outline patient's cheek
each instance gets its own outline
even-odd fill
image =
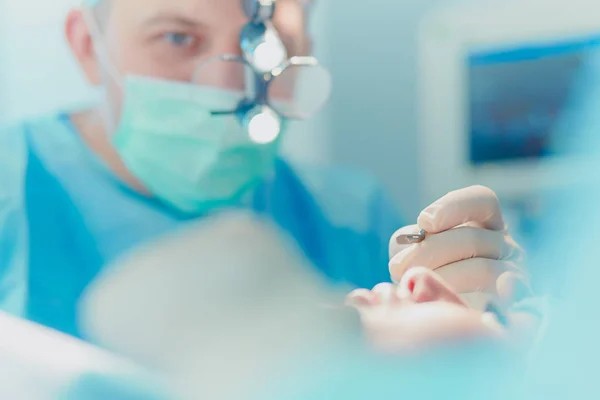
[[[461,342],[494,336],[494,332],[487,328],[481,321],[481,314],[477,311],[468,309],[463,306],[446,302],[435,301],[420,304],[412,303],[405,303],[399,307],[390,308],[386,311],[374,312],[363,314],[363,322],[367,337],[376,348],[386,351],[406,351],[423,350],[445,344],[456,342]]]

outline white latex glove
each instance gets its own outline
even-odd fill
[[[532,295],[523,265],[523,252],[508,233],[503,219],[499,202],[494,192],[488,188],[480,186],[473,186],[467,188],[451,192],[422,211],[418,218],[418,224],[402,228],[392,236],[389,248],[391,259],[389,265],[391,276],[396,281],[400,281],[406,271],[411,267],[422,266],[434,271],[455,291],[462,294],[472,307],[481,309],[490,297],[497,297],[502,304],[507,305],[514,301]],[[406,246],[396,244],[397,235],[418,233],[421,228],[427,232],[427,238],[420,243]]]

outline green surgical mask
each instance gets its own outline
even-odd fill
[[[234,115],[214,115],[209,111],[229,106],[239,100],[239,94],[219,89],[150,78],[130,76],[124,81],[124,101],[118,126],[112,140],[117,152],[130,172],[156,196],[173,207],[186,213],[200,214],[217,207],[239,205],[248,194],[273,172],[279,140],[266,144],[258,144],[252,141]]]

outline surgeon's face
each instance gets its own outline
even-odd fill
[[[84,45],[76,54],[91,83],[108,86],[111,98],[110,102],[120,108],[122,91],[108,72],[104,61],[109,62],[121,77],[131,74],[185,82],[191,81],[195,71],[202,62],[220,54],[240,54],[239,41],[240,28],[248,21],[242,12],[240,0],[104,0],[112,2],[106,14],[97,18],[101,29],[100,43],[95,43],[99,57],[92,51],[87,53]],[[290,55],[305,55],[308,51],[308,42],[305,34],[303,9],[296,0],[280,0],[277,5],[274,23]],[[210,69],[211,77],[203,77],[213,84],[227,87],[238,86],[241,74],[226,67]]]

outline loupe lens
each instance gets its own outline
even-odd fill
[[[299,119],[305,119],[310,117],[322,109],[330,97],[332,86],[331,76],[327,69],[317,64],[303,64],[301,65],[290,65],[279,75],[271,82],[268,92],[269,103],[275,111],[288,118]]]
[[[258,45],[254,50],[252,57],[253,64],[258,71],[263,72],[269,72],[280,65],[285,59],[287,55],[286,54],[285,47],[280,43],[267,41]]]
[[[257,13],[259,5],[259,1],[257,0],[241,0],[242,6],[243,11],[247,18],[251,19],[255,17]]]

